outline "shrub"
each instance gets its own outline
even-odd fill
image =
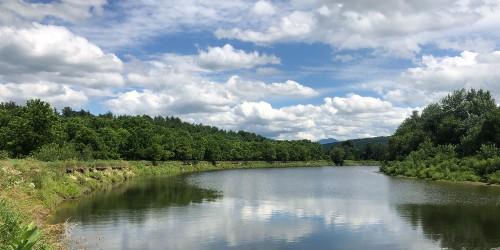
[[[486,177],[488,183],[495,184],[500,184],[500,170],[497,171],[491,174],[487,175],[487,179]]]
[[[483,144],[480,149],[479,151],[479,155],[484,159],[486,159],[500,156],[500,148],[498,148],[494,145],[490,144]]]
[[[4,150],[0,150],[0,160],[4,160],[10,158],[10,156],[9,152]]]
[[[46,144],[41,147],[32,154],[35,159],[43,161],[50,161],[71,160],[75,160],[81,158],[79,153],[72,144],[65,144],[61,145],[54,143],[49,143],[51,144]]]

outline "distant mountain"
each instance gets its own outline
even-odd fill
[[[360,147],[370,143],[371,144],[382,144],[387,145],[389,141],[390,136],[378,136],[380,137],[364,138],[348,140],[353,143],[354,147]],[[328,149],[335,145],[339,144],[346,141],[336,141],[330,143],[322,144],[323,148]]]
[[[323,145],[325,144],[329,144],[338,142],[338,140],[333,138],[329,138],[325,139],[322,139],[318,141],[318,143]]]

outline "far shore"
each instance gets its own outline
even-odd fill
[[[467,185],[472,186],[496,187],[500,187],[500,184],[495,184],[484,182],[476,181],[478,182],[472,181],[456,181],[446,180],[438,179],[440,180],[435,180],[428,178],[420,178],[412,176],[397,175],[397,176],[388,175],[381,171],[378,171],[378,173],[392,177],[406,179],[410,179],[426,181],[438,183],[449,184]]]

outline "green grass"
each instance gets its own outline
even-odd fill
[[[346,166],[380,166],[381,164],[381,162],[373,160],[345,160],[343,165]]]
[[[20,213],[16,212],[13,207],[9,206],[6,201],[0,199],[0,249],[22,249],[20,250],[28,249],[32,249],[38,242],[37,249],[51,249],[44,240],[41,241],[41,233],[39,228],[31,223],[27,225],[27,218],[23,217]]]
[[[195,164],[188,164],[181,162],[160,162],[156,164],[145,161],[130,162],[126,161],[70,161],[44,162],[26,159],[8,159],[0,161],[0,250],[7,249],[22,241],[23,236],[33,229],[26,226],[35,221],[42,231],[42,236],[39,242],[34,247],[38,249],[55,248],[65,248],[60,243],[61,225],[55,227],[47,225],[46,221],[48,216],[53,212],[60,203],[66,200],[77,199],[83,196],[99,190],[108,189],[131,178],[155,176],[174,176],[188,173],[229,169],[260,168],[303,167],[331,166],[331,162],[325,161],[295,162],[265,162],[261,161],[245,162],[220,162],[215,165],[208,162],[199,162]],[[68,169],[74,172],[67,173]]]
[[[401,161],[389,162],[381,166],[380,170],[388,175],[397,176],[414,177],[422,179],[457,181],[482,182],[492,184],[500,184],[500,157],[494,157],[485,159],[478,157],[468,157],[464,158],[448,157],[446,158],[436,157],[431,158],[417,159],[408,159]]]

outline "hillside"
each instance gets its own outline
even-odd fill
[[[378,136],[380,137],[364,138],[360,138],[358,139],[346,140],[352,142],[353,146],[356,147],[360,147],[364,146],[368,144],[380,144],[387,145],[389,142],[389,136]],[[325,144],[322,144],[322,146],[325,150],[329,150],[332,146],[341,144],[347,141],[338,141],[334,142]]]
[[[325,138],[327,139],[322,139],[318,141],[317,142],[322,145],[334,143],[339,141],[338,140],[334,138]]]

